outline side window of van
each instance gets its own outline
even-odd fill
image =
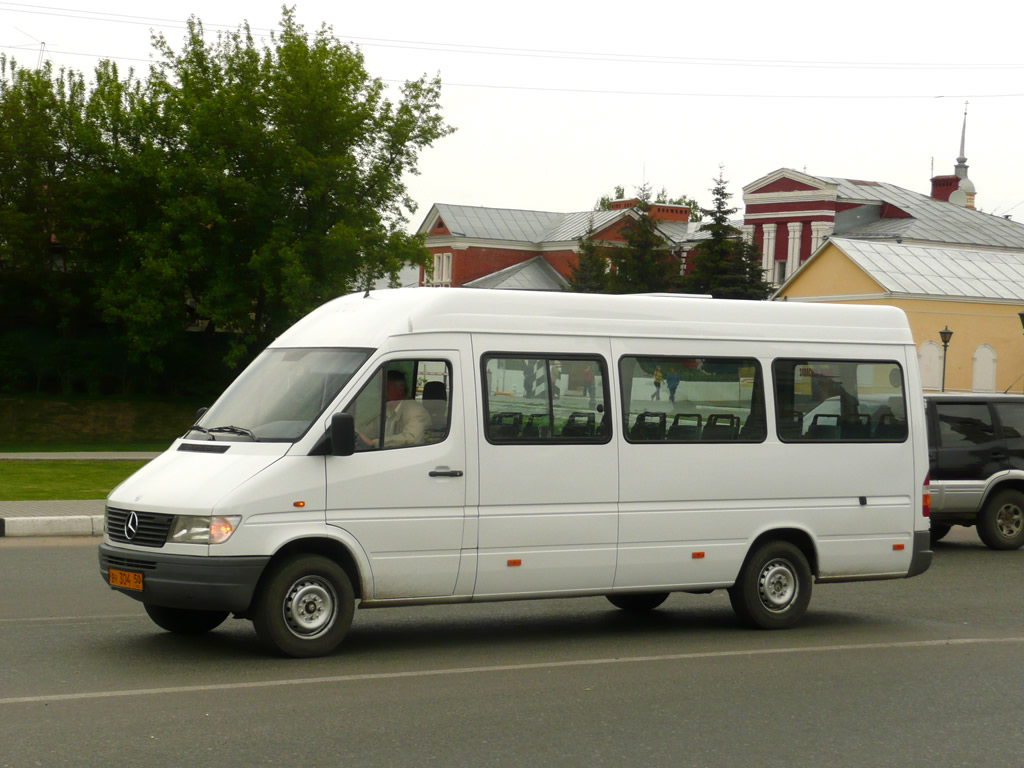
[[[447,360],[408,359],[390,361],[381,366],[352,402],[345,410],[354,416],[356,431],[356,451],[412,447],[440,442],[447,438],[450,424],[452,368]]]
[[[784,442],[902,442],[908,437],[903,371],[898,363],[890,361],[846,361],[778,359],[773,364],[778,437]]]
[[[507,354],[488,354],[482,359],[485,432],[488,442],[497,443],[608,442],[611,433],[606,404],[606,371],[603,359],[595,357],[565,356],[556,358]]]
[[[623,357],[620,361],[623,396],[624,427],[627,440],[636,443],[759,442],[765,440],[766,426],[763,382],[760,364],[753,358],[652,357]]]

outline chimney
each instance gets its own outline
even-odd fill
[[[960,179],[954,175],[945,175],[941,176],[936,176],[931,179],[931,198],[942,201],[948,201],[952,193],[958,188]]]
[[[653,219],[665,221],[688,222],[690,215],[690,209],[686,206],[661,203],[650,203],[649,217]],[[611,210],[635,209],[640,203],[639,199],[634,198],[629,200],[616,200],[611,202],[610,206]]]

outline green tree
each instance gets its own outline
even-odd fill
[[[608,271],[609,262],[606,250],[597,245],[593,238],[593,219],[591,216],[586,233],[579,243],[577,263],[570,265],[569,290],[574,292],[597,293],[606,293],[608,289],[609,278]]]
[[[702,210],[705,221],[699,231],[708,233],[708,238],[701,242],[694,255],[694,266],[682,279],[682,290],[691,293],[706,293],[718,298],[765,300],[771,292],[771,287],[764,279],[761,267],[760,256],[754,246],[743,241],[742,232],[730,223],[730,218],[738,209],[728,206],[731,195],[727,190],[727,182],[724,178],[724,169],[720,168],[720,172],[712,189],[713,203],[711,208]]]
[[[639,188],[637,198],[639,202],[635,209],[636,217],[629,220],[622,231],[625,242],[624,247],[608,249],[612,268],[609,278],[609,290],[615,293],[635,293],[670,292],[678,290],[678,262],[672,254],[664,238],[658,231],[656,222],[649,214],[651,206],[651,190],[649,184]]]
[[[101,298],[108,315],[123,322],[139,352],[157,351],[189,321],[232,332],[234,360],[263,345],[316,305],[336,295],[369,286],[384,276],[395,280],[404,263],[424,264],[428,255],[421,238],[406,234],[407,213],[416,210],[403,182],[405,174],[416,174],[419,151],[451,132],[439,114],[440,79],[424,77],[404,85],[397,103],[387,98],[382,80],[369,76],[360,51],[337,41],[327,26],[311,34],[285,8],[279,33],[267,44],[257,45],[247,25],[209,41],[200,21],[191,18],[183,50],[176,54],[161,36],[153,41],[160,58],[129,107],[150,132],[132,159],[139,179],[152,179],[151,197],[156,213],[131,234],[137,247],[123,250],[116,273]]]
[[[594,211],[611,210],[612,203],[617,200],[621,200],[625,198],[625,188],[616,184],[611,195],[602,195],[595,204]]]
[[[654,202],[664,204],[686,206],[689,210],[689,220],[696,222],[702,221],[702,209],[696,199],[683,195],[673,198],[669,196],[665,187],[662,187],[655,197]]]
[[[654,197],[653,202],[657,204],[679,205],[688,207],[690,211],[689,221],[701,221],[701,209],[698,202],[693,198],[682,195],[675,198],[670,197],[664,186]],[[612,203],[617,200],[623,200],[625,196],[625,190],[623,186],[616,185],[611,195],[602,195],[594,206],[594,211],[605,210],[611,210]]]

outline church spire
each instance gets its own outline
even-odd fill
[[[955,167],[955,175],[962,179],[967,177],[967,169],[965,151],[965,139],[966,131],[967,109],[968,102],[965,102],[964,116],[962,129],[959,155],[957,159],[957,164]]]
[[[968,167],[966,163],[965,146],[967,111],[968,102],[965,102],[965,107],[960,146],[960,151],[954,171],[954,175],[959,181],[957,188],[949,197],[950,202],[973,209],[975,205],[976,190],[974,184],[968,177]]]

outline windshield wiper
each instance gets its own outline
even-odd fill
[[[204,434],[209,434],[210,430],[200,426],[196,425],[191,425],[185,434],[188,435],[193,431],[197,431]],[[209,439],[214,440],[212,434]]]
[[[246,428],[232,425],[211,428],[205,431],[209,433],[228,433],[248,436],[252,441],[259,441],[259,439],[254,432]]]

